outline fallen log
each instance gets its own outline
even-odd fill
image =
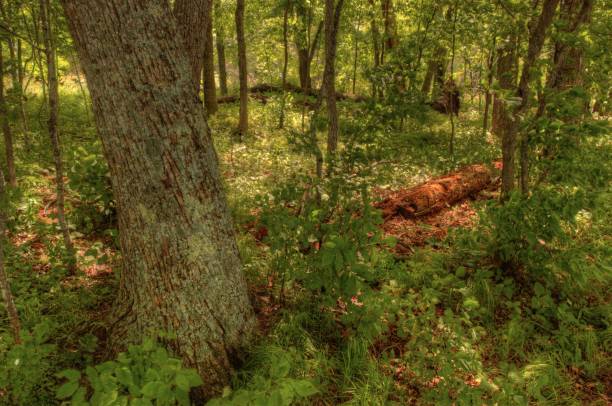
[[[217,103],[220,104],[234,103],[239,102],[239,96],[237,95],[227,95],[229,96],[224,96],[220,97],[217,99]],[[248,96],[258,101],[263,104],[267,104],[268,97],[265,95],[261,93],[253,93]]]
[[[388,219],[392,217],[399,216],[406,218],[414,218],[430,214],[439,211],[483,190],[491,184],[493,178],[491,169],[484,165],[471,165],[448,174],[428,181],[412,188],[393,192],[387,196],[381,201],[374,204],[375,207],[381,209],[384,218]]]
[[[254,98],[265,104],[267,100],[264,94],[267,93],[282,93],[282,86],[264,83],[260,83],[249,88],[249,92],[253,98]],[[312,89],[304,89],[288,82],[285,86],[285,91],[315,97],[319,96],[319,91]],[[338,92],[336,94],[337,101],[347,100],[357,102],[363,102],[368,100],[367,97],[356,95],[350,95]],[[230,95],[218,98],[217,102],[221,104],[239,102],[239,96],[235,95]]]

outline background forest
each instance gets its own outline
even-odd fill
[[[0,0],[0,121],[4,151],[0,167],[0,404],[13,405],[336,405],[430,404],[441,405],[608,405],[612,400],[612,369],[610,135],[612,4],[605,0]]]

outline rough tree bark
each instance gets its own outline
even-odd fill
[[[113,189],[118,208],[118,221],[123,267],[110,337],[118,350],[127,341],[139,341],[145,336],[167,331],[174,333],[166,342],[188,367],[197,368],[205,383],[199,393],[202,397],[217,394],[228,381],[236,355],[247,341],[254,326],[254,318],[240,261],[232,223],[222,187],[217,158],[203,111],[193,90],[193,77],[177,34],[176,23],[165,0],[61,0],[89,84],[99,133],[110,168]]]
[[[48,131],[51,142],[55,166],[56,198],[57,215],[58,223],[62,233],[65,247],[67,254],[67,266],[72,273],[76,268],[76,256],[65,214],[65,190],[63,164],[61,153],[61,149],[58,128],[59,98],[59,92],[56,62],[55,46],[51,29],[50,3],[49,0],[40,0],[40,7],[44,44],[47,67],[48,87],[48,104],[49,110]]]
[[[208,24],[208,20],[206,16],[207,8],[207,0],[176,0],[173,12],[176,19],[179,34],[183,41],[183,46],[186,51],[194,80],[194,85],[197,95],[200,91],[200,75],[202,71],[203,63],[204,46],[206,38],[206,24]]]
[[[227,81],[227,74],[225,50],[225,31],[224,27],[222,23],[215,24],[216,38],[216,45],[218,61],[219,80],[220,92],[222,96],[227,96],[228,92]],[[215,12],[215,21],[220,21],[221,17],[220,1],[217,1],[214,6]]]
[[[207,4],[206,7],[206,22],[204,26],[205,30],[205,35],[203,59],[204,60],[203,73],[204,103],[208,114],[212,115],[216,113],[218,109],[216,91],[214,61],[213,23],[213,0],[205,0]]]
[[[244,18],[245,0],[237,0],[235,14],[235,20],[238,48],[239,81],[240,89],[240,104],[239,121],[238,134],[240,138],[244,137],[247,133],[248,129],[248,73],[246,53],[246,43],[244,31]]]
[[[3,75],[4,69],[4,59],[1,44],[0,45],[0,119],[2,126],[5,148],[5,154],[8,178],[8,182],[10,186],[15,187],[17,184],[14,153],[13,136],[9,120],[8,111],[5,95]]]

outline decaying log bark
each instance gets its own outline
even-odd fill
[[[493,176],[491,171],[486,165],[472,165],[446,175],[428,181],[411,189],[398,191],[393,193],[380,202],[373,205],[382,210],[384,218],[399,216],[406,218],[413,218],[429,214],[440,210],[484,189],[492,183]]]

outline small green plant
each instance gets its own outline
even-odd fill
[[[7,393],[7,397],[10,404],[43,404],[50,401],[48,397],[53,382],[47,378],[52,372],[52,358],[57,346],[48,342],[52,331],[52,327],[49,319],[45,319],[28,331],[21,331],[21,344],[14,344],[9,332],[0,330],[0,393]],[[5,400],[4,396],[0,396],[0,405]]]
[[[265,354],[267,359],[265,363],[268,367],[263,374],[257,372],[251,379],[247,387],[233,391],[229,388],[225,390],[222,397],[209,401],[206,406],[223,406],[227,405],[242,406],[256,405],[269,406],[288,406],[299,400],[305,399],[320,392],[310,379],[290,378],[291,366],[291,357],[283,351],[272,351]]]
[[[71,405],[151,405],[153,401],[157,405],[189,405],[189,393],[191,389],[202,384],[202,380],[195,370],[184,368],[179,360],[170,356],[166,350],[158,345],[151,339],[147,339],[140,345],[129,345],[127,352],[120,353],[115,361],[109,361],[93,367],[87,367],[84,374],[77,370],[70,369],[59,372],[58,377],[67,379],[64,383],[57,388],[56,395],[59,400],[71,399]],[[88,398],[88,388],[91,388],[91,396]]]

